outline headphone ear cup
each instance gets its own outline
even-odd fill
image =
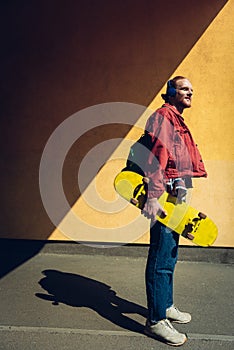
[[[167,84],[167,90],[166,94],[171,97],[175,97],[177,92],[176,90],[172,85],[172,83],[170,79]]]

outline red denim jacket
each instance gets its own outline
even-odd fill
[[[146,124],[146,131],[151,135],[153,147],[146,163],[145,173],[150,180],[148,191],[148,198],[159,198],[161,194],[165,191],[165,184],[170,179],[177,178],[206,177],[207,175],[200,153],[187,126],[184,122],[184,119],[174,106],[166,103],[164,105],[151,115]]]

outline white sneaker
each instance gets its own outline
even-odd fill
[[[184,323],[182,324],[189,323],[191,320],[191,315],[188,313],[182,312],[177,309],[173,304],[171,307],[166,310],[166,314],[167,320],[168,318],[171,322],[180,323]]]
[[[175,346],[179,346],[184,344],[187,340],[187,336],[184,334],[178,332],[172,325],[169,320],[165,319],[160,321],[155,324],[151,325],[149,321],[146,322],[145,330],[145,334],[151,337],[162,341],[169,345]]]

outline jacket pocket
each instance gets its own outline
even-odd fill
[[[187,144],[186,140],[189,136],[189,134],[187,130],[176,130],[176,132],[174,142],[174,152],[176,168],[179,172],[186,172],[190,173],[192,171],[193,167],[192,162],[192,158],[191,160],[189,149],[186,144]]]

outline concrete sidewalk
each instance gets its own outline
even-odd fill
[[[0,320],[0,350],[68,350],[72,349],[85,350],[102,350],[165,349],[171,347],[142,335],[146,314],[146,304],[144,280],[145,256],[138,257],[116,256],[96,254],[57,254],[41,252],[36,255],[11,271],[0,280],[1,305]],[[195,350],[232,350],[234,346],[234,334],[233,317],[234,305],[233,292],[234,288],[233,265],[202,262],[180,262],[177,265],[175,283],[175,299],[176,305],[192,314],[192,322],[187,325],[176,325],[176,329],[188,333],[189,341],[181,348]]]

